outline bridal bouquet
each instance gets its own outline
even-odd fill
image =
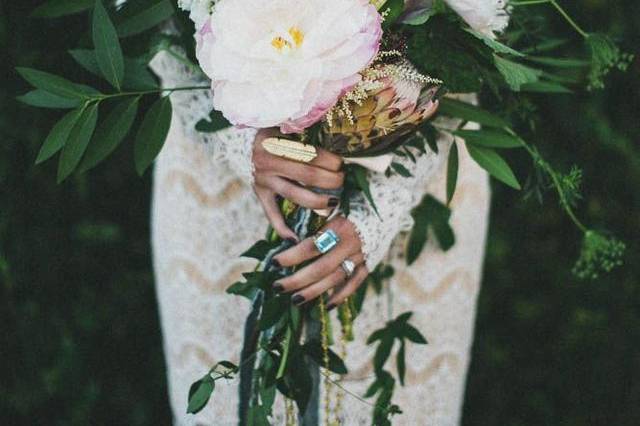
[[[448,134],[454,141],[447,155],[446,205],[427,195],[412,213],[415,222],[407,248],[407,261],[414,261],[432,230],[444,250],[452,244],[448,204],[455,193],[458,169],[458,144],[464,143],[472,159],[496,179],[517,190],[522,186],[503,155],[506,150],[518,148],[531,157],[534,172],[524,185],[526,193],[540,197],[549,187],[556,191],[562,208],[585,236],[574,271],[580,278],[594,278],[620,264],[625,245],[606,233],[590,229],[577,218],[581,172],[576,167],[566,174],[556,171],[535,146],[517,133],[535,135],[525,96],[535,93],[569,94],[583,82],[591,91],[603,87],[606,74],[615,68],[624,70],[632,60],[605,35],[586,33],[555,0],[514,2],[486,1],[486,9],[469,6],[465,0],[200,0],[115,2],[50,0],[33,12],[35,17],[56,17],[92,10],[90,45],[70,52],[75,62],[104,81],[90,86],[27,67],[17,71],[36,88],[19,99],[35,107],[69,109],[47,136],[35,162],[40,163],[59,153],[58,180],[93,168],[115,150],[138,121],[138,108],[152,99],[137,127],[133,159],[141,175],[161,150],[169,129],[172,107],[169,94],[178,91],[213,89],[213,104],[209,119],[198,122],[197,131],[214,132],[229,126],[278,129],[261,143],[267,152],[299,162],[313,161],[320,147],[344,158],[345,183],[334,211],[312,211],[282,199],[279,206],[290,228],[302,239],[316,234],[333,214],[347,214],[357,194],[376,207],[367,182],[370,171],[407,176],[411,173],[393,158],[399,156],[413,160],[431,150],[438,153],[437,134]],[[292,245],[271,230],[243,254],[258,261],[256,269],[226,291],[250,299],[252,309],[247,321],[240,365],[222,360],[190,387],[187,411],[198,413],[209,401],[219,380],[239,375],[243,424],[270,424],[276,393],[284,395],[288,423],[294,423],[295,410],[304,417],[320,373],[324,382],[326,422],[331,422],[330,397],[334,387],[337,407],[345,390],[338,379],[348,371],[335,348],[352,339],[357,330],[354,325],[368,288],[379,291],[382,281],[394,274],[391,268],[381,264],[353,296],[337,308],[339,325],[332,325],[324,296],[300,308],[273,289],[273,282],[295,271],[272,262],[275,255]],[[393,389],[404,382],[407,343],[427,344],[420,332],[410,324],[410,311],[389,321],[367,339],[377,346],[373,361],[375,377],[364,398],[372,398],[372,423],[389,425],[391,416],[402,412],[393,402]],[[520,16],[519,29],[495,38],[506,28],[508,15],[541,4],[552,5],[584,41],[587,53],[570,58],[562,49],[566,42],[547,34],[525,14]],[[211,86],[160,87],[146,66],[158,51],[165,51],[189,68],[208,77]],[[490,110],[442,96],[447,90],[454,93],[480,92]],[[314,239],[319,252],[332,249],[338,239],[327,230]],[[435,113],[457,124],[452,128],[429,120]],[[396,343],[395,375],[385,368]],[[481,126],[477,131],[462,127],[471,122]],[[195,25],[195,30],[183,11],[187,11]]]

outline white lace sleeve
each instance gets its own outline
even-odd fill
[[[171,99],[175,117],[180,121],[186,137],[190,139],[204,144],[214,161],[226,162],[234,172],[248,184],[253,184],[252,147],[257,130],[251,128],[243,128],[231,127],[217,132],[211,133],[198,132],[195,128],[196,122],[207,118],[213,107],[211,89],[178,91],[172,93]],[[194,72],[188,67],[182,64],[166,52],[162,51],[155,56],[150,65],[156,74],[161,78],[163,87],[207,86],[210,82],[202,75]]]
[[[369,178],[371,194],[377,208],[378,214],[363,196],[359,196],[351,205],[351,209],[348,219],[355,225],[362,242],[362,250],[365,255],[367,268],[371,271],[377,266],[387,253],[394,237],[401,231],[410,229],[413,224],[413,220],[410,214],[411,209],[419,203],[423,195],[426,183],[442,166],[451,142],[443,138],[438,142],[440,155],[427,149],[427,153],[416,157],[415,163],[408,158],[395,156],[393,161],[401,164],[411,173],[411,177],[403,177],[397,174],[387,177],[382,173],[369,172]]]

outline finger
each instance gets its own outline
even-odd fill
[[[344,282],[345,278],[345,274],[342,268],[338,268],[328,275],[319,281],[294,294],[291,299],[294,304],[299,305],[306,303],[321,295],[328,290]]]
[[[361,251],[361,241],[353,224],[346,218],[342,216],[338,216],[333,219],[322,228],[318,234],[321,234],[327,230],[331,229],[338,236],[340,240],[335,250],[342,245],[347,245],[353,248],[346,252],[347,255]],[[299,244],[284,251],[278,254],[275,258],[282,266],[291,266],[298,265],[305,261],[312,259],[320,255],[314,241],[314,237],[310,237],[305,239]]]
[[[336,289],[336,290],[329,299],[327,305],[327,309],[330,310],[341,304],[358,289],[367,277],[369,272],[365,264],[361,264],[354,272],[354,273],[344,285]]]
[[[429,118],[435,114],[439,106],[439,101],[434,101],[430,102],[425,106],[425,110],[423,113],[423,119],[425,120]]]
[[[303,207],[314,209],[320,209],[331,208],[337,206],[339,199],[335,197],[324,194],[319,194],[295,184],[283,178],[275,176],[263,177],[256,180],[264,186],[268,187],[283,197]]]
[[[317,148],[317,155],[309,164],[331,171],[337,172],[341,169],[343,161],[341,157],[326,150],[321,148]]]
[[[331,272],[339,268],[343,261],[350,256],[355,254],[358,249],[356,245],[345,242],[341,242],[338,246],[328,253],[320,257],[312,263],[299,270],[292,275],[277,281],[280,291],[287,292],[295,291],[306,287],[325,278]]]
[[[344,173],[337,171],[331,171],[305,163],[301,163],[274,156],[265,161],[265,166],[271,173],[282,176],[309,186],[313,186],[325,189],[337,189],[342,187],[344,182]]]
[[[293,239],[294,241],[298,241],[297,235],[287,226],[279,207],[275,197],[275,193],[267,188],[256,186],[255,188],[255,192],[262,205],[264,212],[276,233],[283,239]]]
[[[321,254],[318,250],[312,238],[307,238],[298,244],[283,251],[274,257],[274,260],[283,267],[289,267],[297,265],[314,258]]]

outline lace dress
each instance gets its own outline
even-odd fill
[[[185,414],[189,386],[219,360],[227,359],[238,362],[243,337],[243,326],[250,309],[248,300],[225,294],[226,288],[255,266],[255,261],[239,258],[240,254],[263,236],[268,223],[251,187],[251,146],[256,131],[249,129],[228,129],[212,134],[196,133],[194,125],[211,111],[210,92],[204,90],[195,92],[173,92],[174,115],[168,139],[155,164],[152,218],[154,265],[171,402],[175,425],[233,425],[238,423],[238,387],[236,381],[217,383],[213,398],[203,411],[194,416]],[[368,294],[361,314],[355,322],[356,340],[347,345],[346,362],[349,372],[341,382],[349,391],[362,396],[373,379],[372,361],[375,346],[366,346],[365,339],[387,320],[407,311],[413,311],[412,323],[424,334],[430,344],[424,346],[408,345],[406,382],[404,387],[396,386],[394,400],[404,412],[393,420],[393,425],[455,425],[459,423],[473,334],[476,305],[481,276],[490,199],[488,177],[470,158],[463,145],[458,141],[460,168],[457,190],[453,200],[451,224],[455,232],[456,244],[444,253],[431,238],[415,263],[408,267],[403,256],[406,237],[412,223],[409,211],[427,193],[444,199],[446,158],[452,139],[441,138],[439,156],[431,152],[419,157],[416,164],[399,157],[395,159],[411,171],[413,178],[370,174],[372,194],[380,212],[379,218],[362,199],[348,217],[356,226],[362,239],[367,265],[371,271],[381,260],[390,263],[396,271],[383,295]],[[151,64],[167,88],[203,83],[167,54],[160,53]],[[346,394],[339,416],[343,425],[370,425],[371,408]],[[283,424],[283,401],[276,400],[274,424]]]

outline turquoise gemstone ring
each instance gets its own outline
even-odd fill
[[[327,229],[327,230],[320,234],[314,237],[313,241],[315,245],[320,253],[324,254],[328,252],[334,248],[340,241],[340,239],[336,233],[331,229]]]

